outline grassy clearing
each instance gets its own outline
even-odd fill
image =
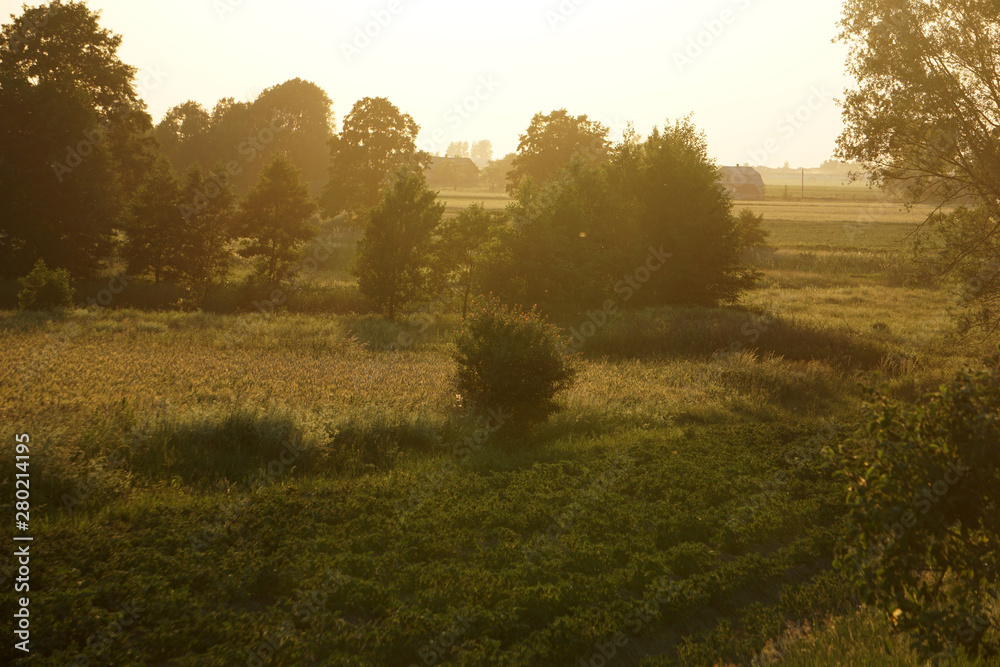
[[[843,233],[850,206],[762,203],[788,217],[770,222],[776,250],[749,258],[766,275],[762,287],[728,308],[629,312],[596,332],[577,359],[579,381],[559,398],[566,408],[522,441],[501,441],[455,407],[449,350],[457,317],[389,324],[369,314],[233,315],[115,310],[48,316],[0,312],[0,417],[32,438],[32,611],[38,642],[25,664],[68,664],[82,654],[92,664],[269,665],[579,665],[614,650],[613,664],[913,664],[913,657],[873,612],[861,610],[830,564],[843,495],[828,473],[820,448],[851,428],[865,396],[857,381],[885,381],[895,394],[916,396],[989,347],[952,337],[947,286],[910,286],[901,240],[912,223],[887,207],[850,243]],[[341,259],[303,280],[310,290],[347,283]],[[12,461],[2,462],[1,493],[11,495]],[[389,352],[402,332],[414,335],[414,344]],[[0,578],[9,585],[13,562],[0,560]]]

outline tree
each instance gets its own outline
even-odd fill
[[[436,202],[436,193],[428,189],[422,175],[400,170],[381,202],[371,209],[363,238],[359,241],[357,258],[353,271],[358,278],[361,292],[381,309],[389,320],[394,320],[398,308],[420,295],[428,280],[430,268],[432,233],[441,221],[446,206]]]
[[[495,187],[502,186],[507,187],[509,176],[513,169],[513,164],[516,154],[512,153],[499,160],[491,160],[481,173],[481,176],[492,192]]]
[[[94,273],[110,251],[110,230],[118,223],[126,203],[152,164],[154,141],[149,134],[152,124],[134,85],[136,69],[123,63],[116,55],[122,38],[99,26],[99,16],[83,2],[57,2],[26,8],[0,31],[0,166],[4,173],[1,204],[6,212],[0,256],[4,274],[22,272],[41,256],[80,275]]]
[[[274,138],[270,149],[283,151],[292,163],[299,169],[314,195],[319,195],[326,182],[330,156],[329,143],[334,133],[333,128],[332,103],[325,91],[314,83],[297,78],[266,89],[253,102],[253,112],[260,128],[273,128]]]
[[[651,248],[671,255],[666,265],[638,294],[638,302],[650,304],[712,304],[733,299],[743,290],[753,285],[757,278],[756,273],[741,266],[741,237],[737,221],[732,214],[732,201],[719,181],[718,168],[708,156],[707,140],[687,118],[661,130],[656,127],[644,142],[626,140],[614,156],[614,178],[618,189],[624,193],[636,218],[636,240],[629,265],[639,267]]]
[[[53,270],[48,268],[43,260],[39,259],[27,275],[18,279],[19,290],[18,295],[18,306],[20,310],[38,311],[72,307],[75,290],[70,285],[70,276],[68,271],[64,269]]]
[[[446,150],[445,157],[461,157],[466,158],[470,157],[470,149],[469,142],[465,141],[459,142],[451,142]]]
[[[586,115],[573,117],[564,108],[545,115],[535,114],[525,134],[520,136],[520,141],[507,188],[508,192],[513,193],[524,178],[531,177],[536,183],[541,184],[552,178],[574,158],[578,156],[590,161],[600,162],[607,158],[609,147],[607,138],[608,128],[598,122],[589,120]]]
[[[191,289],[196,291],[199,299],[203,298],[208,287],[225,277],[231,257],[228,246],[233,234],[235,222],[235,198],[230,184],[207,181],[199,166],[194,166],[186,173],[181,189],[183,203],[180,208],[184,222],[182,238],[182,274]],[[217,167],[216,172],[222,169]]]
[[[99,118],[83,89],[72,90],[45,82],[33,83],[0,71],[0,211],[0,274],[12,279],[28,272],[38,259],[44,259],[49,266],[64,268],[75,276],[85,277],[96,274],[103,266],[113,250],[113,229],[120,216],[120,192],[118,172],[99,125]]]
[[[1000,507],[997,502],[1000,474],[1000,355],[993,355],[981,368],[964,370],[913,405],[873,391],[863,427],[830,454],[848,484],[846,531],[836,563],[857,585],[866,603],[881,608],[897,629],[910,632],[926,656],[964,645],[973,654],[996,657],[1000,645],[995,634],[985,632],[997,623],[995,591],[1000,571]]]
[[[470,157],[480,169],[484,168],[493,160],[493,147],[490,140],[481,140],[472,144],[470,152]]]
[[[487,211],[480,203],[464,209],[457,217],[443,223],[439,227],[434,249],[435,266],[440,287],[449,283],[462,290],[462,319],[466,317],[473,286],[473,277],[478,267],[484,247],[493,238],[508,219],[504,210]]]
[[[327,215],[334,217],[345,211],[356,217],[378,204],[386,187],[391,181],[391,176],[401,167],[421,173],[429,163],[430,155],[416,149],[416,138],[420,128],[409,115],[403,113],[385,98],[364,98],[356,103],[344,121],[342,133],[332,138],[330,144],[329,180],[322,194],[322,206]]]
[[[257,183],[249,192],[240,207],[237,223],[240,235],[248,241],[239,251],[241,256],[261,258],[258,273],[273,285],[290,276],[292,266],[300,259],[302,244],[316,234],[316,228],[309,222],[318,208],[310,197],[307,184],[303,183],[299,172],[284,155],[278,153],[262,171]]]
[[[769,231],[763,228],[764,219],[762,214],[755,214],[750,208],[743,208],[737,217],[737,230],[739,238],[740,247],[744,249],[757,248],[763,248],[767,247],[767,238],[771,235]]]
[[[163,119],[155,127],[155,136],[165,156],[169,159],[175,170],[183,172],[193,166],[206,167],[213,158],[209,140],[209,133],[211,129],[211,116],[201,105],[193,101],[188,101],[167,111]]]
[[[942,206],[956,202],[973,204],[986,225],[966,225],[963,217],[934,216],[931,226],[944,227],[948,245],[931,257],[931,272],[938,275],[954,272],[975,277],[978,288],[965,291],[967,304],[981,309],[978,321],[994,325],[1000,321],[1000,264],[992,250],[1000,233],[1000,93],[997,84],[997,52],[1000,47],[1000,16],[996,2],[948,0],[851,0],[846,4],[839,39],[849,46],[848,70],[858,82],[858,87],[847,91],[843,106],[845,129],[838,142],[838,158],[861,161],[873,185],[890,189],[910,204],[930,200]]]
[[[529,180],[516,192],[517,202],[508,208],[511,223],[498,231],[497,237],[485,246],[478,282],[481,293],[492,293],[509,305],[529,310],[536,306],[546,315],[565,317],[598,307],[609,297],[616,278],[620,279],[630,258],[622,248],[635,241],[634,226],[627,203],[611,182],[608,169],[581,158],[575,159],[556,179],[537,187]]]
[[[154,166],[140,187],[129,207],[125,223],[126,239],[122,249],[122,255],[126,262],[128,272],[132,275],[153,274],[156,283],[160,283],[162,279],[175,279],[181,274],[182,245],[184,241],[183,218],[180,207],[182,201],[180,186],[168,161],[163,157]]]

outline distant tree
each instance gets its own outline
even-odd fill
[[[512,153],[498,160],[491,160],[481,173],[481,177],[485,184],[492,190],[500,186],[507,186],[509,175],[513,169],[513,164],[516,154]]]
[[[535,114],[525,134],[520,136],[520,141],[507,187],[508,192],[513,193],[524,178],[529,177],[538,185],[552,178],[576,157],[599,163],[607,158],[610,145],[607,139],[608,128],[598,122],[589,120],[586,115],[573,117],[564,108],[547,114]]]
[[[497,234],[507,221],[506,212],[502,210],[488,211],[480,204],[475,204],[464,210],[456,217],[440,225],[433,251],[438,282],[441,287],[449,283],[462,291],[462,318],[466,317],[473,288],[474,273],[479,265],[485,247]]]
[[[465,141],[461,141],[459,142],[451,142],[448,147],[445,154],[446,157],[455,157],[466,158],[470,157],[470,149],[469,142]]]
[[[233,236],[235,221],[235,197],[231,186],[207,180],[199,166],[193,166],[185,176],[181,187],[183,227],[182,256],[182,273],[185,281],[201,300],[207,287],[223,279],[226,275],[231,258],[229,243]],[[222,171],[220,166],[214,171]]]
[[[939,204],[966,203],[980,209],[975,215],[987,223],[968,225],[968,214],[934,217],[933,226],[947,227],[945,248],[933,248],[929,255],[931,275],[955,273],[976,287],[965,291],[963,300],[972,312],[971,319],[992,328],[1000,322],[1000,263],[994,249],[1000,236],[1000,98],[997,91],[997,53],[1000,49],[1000,13],[995,2],[896,0],[892,2],[850,0],[846,3],[839,37],[849,48],[848,71],[859,84],[847,92],[843,104],[845,129],[838,142],[838,158],[861,161],[872,185],[889,189],[910,204],[929,200]]]
[[[253,109],[259,127],[266,128],[275,135],[270,149],[283,151],[292,163],[302,172],[302,178],[309,184],[312,193],[318,196],[327,180],[330,157],[329,143],[334,133],[331,101],[326,92],[314,83],[297,78],[266,89],[254,100]]]
[[[749,208],[742,209],[737,217],[737,228],[741,248],[748,248],[763,247],[767,246],[767,239],[771,232],[763,228],[763,214],[756,214]]]
[[[246,245],[239,250],[240,256],[261,258],[258,273],[272,284],[276,284],[288,276],[289,270],[301,257],[302,244],[315,235],[316,231],[310,220],[318,208],[310,197],[308,187],[302,180],[298,171],[285,156],[279,153],[275,155],[262,172],[258,181],[242,202],[237,219],[238,234],[247,240]]]
[[[185,171],[192,166],[207,167],[213,158],[213,152],[209,143],[209,135],[211,128],[211,116],[198,102],[188,101],[170,109],[155,127],[155,136],[163,152],[177,171]]]
[[[490,140],[482,140],[472,144],[470,152],[470,157],[480,169],[484,168],[493,160],[493,147]]]
[[[39,256],[80,276],[95,273],[110,254],[112,229],[119,224],[126,202],[152,163],[154,141],[149,134],[152,124],[134,86],[136,68],[123,64],[116,54],[122,38],[100,27],[98,14],[81,2],[55,2],[27,8],[0,30],[0,206],[5,211],[0,226],[0,273],[17,276],[28,270]]]
[[[180,209],[181,199],[180,185],[168,161],[164,158],[156,163],[140,187],[129,207],[125,225],[126,239],[123,245],[122,254],[131,275],[152,274],[156,283],[164,279],[175,279],[181,274],[182,246],[184,242],[183,216]]]
[[[376,304],[389,320],[394,320],[398,309],[421,294],[430,275],[432,233],[441,221],[445,206],[436,202],[436,193],[428,189],[422,175],[400,170],[381,202],[370,211],[363,238],[359,241],[357,258],[353,271],[358,278],[361,291],[366,297]]]
[[[430,155],[416,149],[416,138],[420,128],[409,115],[403,113],[385,98],[365,98],[356,103],[345,119],[341,134],[332,138],[330,144],[329,181],[324,189],[321,202],[325,213],[333,218],[345,210],[356,217],[378,204],[394,173],[401,167],[421,173],[429,163]]]

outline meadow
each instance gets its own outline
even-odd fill
[[[927,211],[903,211],[895,203],[807,200],[746,203],[764,216],[773,246],[746,258],[764,274],[760,287],[729,307],[629,310],[597,331],[574,360],[580,377],[559,399],[565,408],[517,443],[495,433],[497,425],[462,412],[451,385],[450,343],[460,322],[454,313],[388,323],[371,314],[298,312],[223,314],[106,308],[49,315],[0,311],[0,419],[32,437],[32,653],[23,664],[282,665],[507,665],[918,664],[881,614],[861,605],[831,561],[844,511],[842,490],[822,451],[859,425],[868,383],[914,399],[990,349],[988,342],[956,336],[951,317],[953,284],[916,281],[906,244]],[[347,249],[299,289],[349,288]],[[473,202],[502,207],[502,191],[443,191],[450,213]],[[3,460],[0,487],[12,497],[13,460]],[[16,576],[11,557],[0,563],[4,587]]]

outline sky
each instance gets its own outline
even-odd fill
[[[837,102],[851,82],[845,73],[846,47],[834,43],[843,0],[647,0],[364,0],[347,3],[318,0],[88,0],[87,5],[101,12],[101,25],[123,36],[119,57],[140,69],[137,86],[156,122],[173,106],[192,99],[211,109],[219,98],[252,99],[267,87],[298,77],[317,83],[331,96],[337,129],[355,102],[365,97],[386,97],[420,124],[419,147],[442,155],[451,141],[491,140],[497,157],[516,150],[519,138],[535,114],[562,108],[604,123],[615,140],[630,121],[640,135],[689,114],[707,139],[711,156],[721,164],[809,167],[831,158],[843,124]],[[2,20],[21,11],[19,1],[0,0]]]

